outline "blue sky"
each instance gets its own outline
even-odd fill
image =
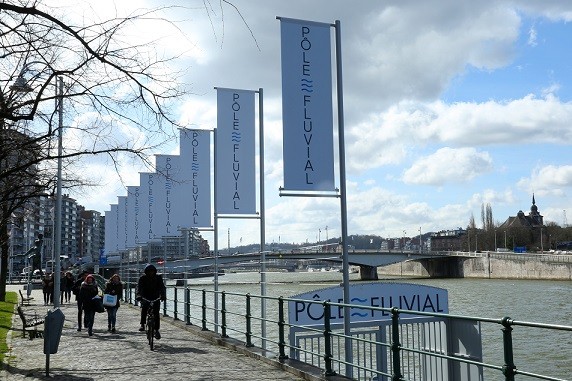
[[[216,124],[216,101],[214,87],[253,89],[264,88],[265,126],[266,237],[268,241],[313,242],[328,225],[329,237],[340,236],[339,201],[278,197],[278,189],[282,184],[282,165],[279,24],[275,16],[330,22],[339,19],[342,26],[349,234],[376,234],[387,237],[448,229],[467,226],[471,214],[480,225],[481,204],[491,203],[494,219],[500,223],[520,210],[529,212],[533,191],[540,213],[548,220],[562,225],[565,210],[572,222],[572,52],[572,2],[515,0],[452,1],[428,0],[422,2],[317,0],[235,0],[240,16],[233,7],[212,3],[207,14],[201,1],[184,2],[190,9],[169,14],[181,30],[139,30],[139,38],[163,36],[162,50],[181,55],[176,64],[188,71],[187,81],[194,93],[180,102],[180,121],[192,128],[213,128]],[[104,187],[74,196],[88,208],[104,211],[125,191],[122,184],[108,176]],[[258,241],[259,232],[257,221],[222,221],[219,226],[222,233],[231,229],[231,246]],[[128,185],[136,185],[143,167],[129,162],[120,169]],[[108,173],[100,161],[90,165],[92,172]],[[157,153],[177,153],[176,143]],[[228,236],[221,233],[218,244],[226,248]],[[106,12],[109,8],[94,2],[97,11]],[[155,5],[169,2],[154,0]]]

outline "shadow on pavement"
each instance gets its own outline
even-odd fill
[[[11,375],[20,375],[29,378],[44,380],[72,381],[95,381],[95,378],[91,377],[80,377],[72,375],[65,375],[59,374],[55,376],[51,375],[47,377],[45,373],[45,368],[41,369],[22,369],[9,365],[5,365],[5,370],[9,380]]]

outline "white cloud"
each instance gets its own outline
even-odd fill
[[[440,149],[432,155],[420,158],[408,169],[404,172],[403,181],[408,184],[416,184],[435,185],[440,186],[447,183],[456,183],[469,181],[480,175],[488,172],[492,170],[492,159],[487,152],[479,152],[473,148],[468,148],[454,149],[446,147]]]
[[[523,178],[517,183],[520,188],[532,193],[533,192],[541,196],[550,195],[564,196],[568,194],[572,191],[572,165],[563,165],[559,166],[555,165],[546,165],[548,166],[538,167],[534,169],[529,178]]]
[[[532,95],[506,102],[492,100],[484,103],[461,102],[449,105],[441,101],[426,103],[407,101],[399,102],[383,113],[366,115],[361,123],[350,128],[348,154],[348,167],[350,171],[361,171],[386,165],[402,163],[408,156],[413,146],[422,146],[430,144],[443,144],[457,146],[481,146],[548,143],[555,144],[564,144],[572,140],[572,102],[562,102],[552,94],[560,88],[556,84],[544,90],[545,98],[538,98]]]
[[[530,28],[528,34],[529,38],[528,39],[528,45],[533,46],[537,46],[538,42],[537,41],[537,32],[535,27],[534,26]]]

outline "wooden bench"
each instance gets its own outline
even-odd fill
[[[26,305],[30,305],[30,302],[35,298],[31,297],[25,297],[20,289],[18,290],[21,298],[21,302],[20,305],[22,306]]]
[[[25,337],[28,328],[32,328],[34,330],[28,331],[30,340],[38,337],[42,337],[43,331],[38,331],[37,326],[44,323],[44,318],[37,315],[36,311],[25,311],[21,306],[17,306],[17,310],[23,325],[22,331],[23,335],[21,336]]]

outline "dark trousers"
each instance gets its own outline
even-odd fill
[[[160,303],[156,302],[153,307],[153,312],[155,319],[155,329],[159,331],[160,325]],[[141,319],[140,321],[141,325],[145,325],[147,313],[149,307],[149,303],[143,302],[142,301]]]
[[[96,314],[95,310],[85,310],[84,313],[84,325],[88,330],[88,332],[91,332],[93,328],[94,322],[95,312]]]
[[[118,308],[119,307],[109,307],[107,308],[108,320],[108,326],[110,326],[114,328],[116,324],[116,319]]]
[[[77,302],[78,314],[78,328],[81,328],[82,326],[82,320],[83,306],[82,302],[78,300]]]

